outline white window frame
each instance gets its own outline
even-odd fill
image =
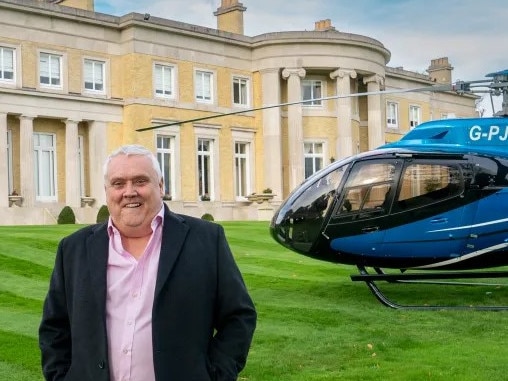
[[[326,157],[326,145],[324,141],[318,140],[305,140],[303,145],[304,165],[304,178],[307,178],[321,169],[326,165],[325,159]],[[311,159],[312,163],[312,167],[311,172],[307,176],[307,159]],[[321,145],[321,152],[316,152],[316,146]],[[312,152],[307,152],[307,146],[311,144]],[[321,162],[321,166],[319,167],[315,164],[319,159]]]
[[[398,103],[396,102],[391,101],[387,101],[386,104],[386,119],[387,127],[393,129],[398,129]]]
[[[254,159],[255,145],[255,131],[247,131],[243,129],[237,129],[233,128],[232,131],[233,145],[232,149],[233,155],[233,166],[234,188],[235,199],[238,201],[244,201],[248,199],[245,197],[252,193],[254,188],[253,185],[255,180],[254,177],[255,169],[254,167],[255,163]],[[242,175],[237,165],[238,160],[243,160],[245,167],[244,179],[240,179],[238,175]],[[247,149],[245,154],[236,154],[236,144],[246,144]],[[244,189],[240,189],[239,184],[241,183],[245,184]]]
[[[106,73],[107,61],[93,58],[84,58],[83,63],[83,91],[87,93],[103,95],[106,94],[106,88],[107,82]],[[91,73],[91,78],[87,78],[87,64],[92,64]],[[100,76],[102,76],[102,89],[96,89],[95,87],[100,84]],[[87,88],[87,83],[91,83],[93,88]]]
[[[51,202],[57,201],[58,190],[57,185],[57,160],[56,149],[57,145],[56,138],[56,134],[34,132],[34,174],[36,189],[36,201]],[[51,136],[53,144],[51,147],[46,146],[42,147],[35,144],[35,137],[39,136]],[[44,160],[43,155],[44,152],[49,153],[49,161],[48,165],[49,173],[40,173],[39,168],[42,161]],[[42,183],[45,178],[48,182],[50,190],[49,195],[41,195],[40,190]]]
[[[197,176],[198,182],[198,195],[203,201],[205,196],[209,197],[207,201],[211,201],[215,199],[215,195],[213,190],[214,180],[214,167],[213,163],[214,157],[213,153],[215,144],[215,140],[213,139],[201,137],[197,139],[197,166],[198,172]],[[200,150],[200,146],[206,144],[208,144],[209,151]],[[203,174],[200,173],[200,168],[206,168],[206,164],[209,164],[205,174],[205,169],[202,169]]]
[[[14,189],[13,180],[12,154],[12,132],[11,130],[7,130],[7,150],[6,154],[7,158],[7,162],[8,184],[8,191],[11,195]]]
[[[64,86],[64,78],[63,67],[64,55],[60,53],[56,53],[48,51],[40,51],[39,54],[38,68],[39,72],[39,86],[42,88],[54,89],[63,90]],[[44,83],[40,80],[43,73],[42,67],[43,65],[42,61],[43,55],[48,57],[48,69],[47,67],[48,74],[48,79],[49,83]],[[53,77],[52,72],[56,70],[58,71],[59,84],[51,84]],[[52,64],[53,59],[57,59],[58,62]],[[57,69],[53,68],[57,65]]]
[[[17,67],[17,49],[13,47],[1,45],[0,48],[0,84],[11,85],[16,85]],[[12,69],[12,78],[5,78],[6,69]],[[12,62],[7,62],[8,58],[7,57],[7,51],[10,51],[12,55]]]
[[[171,64],[155,62],[153,68],[153,86],[154,96],[158,98],[172,99],[176,99],[176,91],[177,87],[176,80],[177,77],[176,72],[176,66]],[[160,74],[158,73],[160,69]]]
[[[234,75],[232,79],[232,98],[234,106],[244,107],[248,107],[250,104],[250,78],[241,76]],[[238,94],[238,100],[236,96],[234,95]],[[235,89],[238,88],[238,90]]]
[[[307,78],[301,80],[302,101],[305,101],[307,99],[317,99],[325,97],[326,82],[322,80],[318,79]],[[308,107],[323,107],[323,100],[315,100],[313,101],[304,102],[301,106]],[[310,98],[305,98],[305,89],[310,89]],[[320,94],[315,94],[316,90],[315,89],[319,83]]]
[[[196,183],[197,195],[198,201],[203,196],[204,184],[200,185],[200,173],[199,175],[200,155],[199,144],[200,140],[207,140],[211,142],[210,150],[208,155],[202,154],[200,156],[209,156],[210,169],[208,183],[208,195],[211,201],[216,201],[217,197],[220,193],[218,188],[217,188],[220,183],[218,167],[219,169],[219,135],[220,127],[207,125],[195,125],[196,147]]]
[[[201,103],[214,104],[215,83],[214,78],[215,74],[213,71],[204,69],[195,69],[194,74],[194,85],[195,101]],[[206,87],[208,87],[208,91],[206,91]]]
[[[176,150],[175,148],[176,142],[175,136],[169,134],[163,133],[156,133],[156,156],[160,166],[163,177],[164,185],[164,191],[165,195],[171,196],[171,200],[175,200],[177,196],[175,182],[176,184],[176,168],[175,164]],[[169,178],[166,178],[163,164],[164,164],[166,160],[169,160]],[[166,138],[169,143],[169,148],[159,146],[159,140],[161,140]]]
[[[421,107],[417,105],[410,105],[409,108],[409,128],[412,129],[417,126],[421,123]]]
[[[245,198],[250,192],[250,186],[249,175],[250,171],[249,166],[250,146],[248,142],[234,141],[234,162],[235,170],[234,174],[235,196],[236,199]],[[242,150],[237,150],[242,147],[244,152],[239,152]]]

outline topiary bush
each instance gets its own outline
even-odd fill
[[[201,219],[203,219],[209,221],[214,221],[214,217],[210,213],[206,213],[202,215]]]
[[[99,223],[107,221],[109,217],[109,211],[106,205],[102,205],[99,210],[97,216],[96,222]]]
[[[75,215],[71,207],[69,206],[65,206],[60,212],[57,221],[58,224],[75,224],[76,220]]]

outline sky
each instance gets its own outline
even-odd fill
[[[342,0],[242,0],[241,2],[247,9],[244,15],[244,32],[248,37],[271,32],[313,30],[315,21],[329,18],[333,26],[341,32],[363,35],[378,40],[391,52],[390,67],[398,67],[424,74],[434,58],[447,57],[454,68],[451,81],[464,80],[483,80],[487,74],[508,69],[508,55],[506,51],[508,36],[506,25],[508,21],[508,7],[505,0]],[[217,28],[216,18],[213,14],[221,4],[221,0],[95,0],[95,11],[117,16],[125,15],[131,12],[146,13],[163,18],[211,28]],[[492,115],[491,98],[487,95],[482,103],[486,116]],[[501,97],[496,97],[493,101],[498,112],[501,102]]]

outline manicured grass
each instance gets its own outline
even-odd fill
[[[487,381],[507,379],[508,370],[508,312],[491,312],[467,310],[434,311],[393,310],[383,306],[375,299],[365,285],[351,281],[349,276],[357,272],[354,267],[320,262],[289,251],[277,245],[268,234],[268,222],[223,222],[233,251],[258,310],[259,321],[247,365],[239,380],[246,381],[399,380]],[[80,227],[71,225],[27,227],[0,227],[0,380],[27,381],[41,380],[37,339],[37,327],[58,240]],[[468,287],[400,284],[381,285],[395,300],[405,303],[451,303],[468,305],[489,304],[508,304],[508,286],[482,286]],[[496,279],[496,283],[507,284],[505,279]]]

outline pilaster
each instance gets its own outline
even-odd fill
[[[352,105],[351,98],[347,95],[351,95],[351,79],[357,77],[356,71],[352,69],[339,68],[330,74],[331,79],[336,79],[336,91],[338,96],[345,96],[337,99],[337,130],[336,153],[338,159],[353,155],[352,119]]]
[[[89,125],[89,139],[88,143],[89,151],[89,168],[90,196],[96,199],[95,206],[99,207],[106,204],[104,185],[104,179],[103,166],[107,156],[107,150],[106,141],[107,143],[106,122],[93,121],[88,123]]]
[[[263,188],[271,188],[278,199],[282,199],[283,191],[283,185],[281,172],[282,164],[282,148],[281,125],[281,112],[280,107],[274,107],[262,110],[263,116],[263,147],[264,153],[263,157],[264,181]],[[263,100],[262,99],[263,106],[267,106],[279,104],[281,100],[280,83],[280,73],[278,67],[277,69],[265,70],[261,70],[261,76]]]
[[[78,122],[76,121],[67,119],[64,122],[66,126],[65,133],[65,155],[66,161],[65,165],[66,169],[66,199],[65,201],[66,205],[73,207],[81,207],[80,178],[79,176],[80,172],[78,152]]]
[[[34,207],[36,195],[35,188],[34,163],[33,129],[33,121],[35,117],[31,116],[23,115],[19,117],[20,121],[20,185],[21,183],[20,194],[23,198],[23,206],[28,207]]]
[[[8,198],[9,194],[8,183],[8,175],[9,177],[7,159],[6,155],[7,151],[7,113],[0,113],[0,152],[2,152],[4,156],[0,161],[0,207],[9,207],[9,202]]]
[[[293,105],[288,106],[288,163],[287,172],[289,175],[289,191],[295,189],[304,179],[304,161],[302,107],[301,102]],[[288,80],[288,103],[302,101],[301,84],[301,78],[305,77],[306,71],[302,68],[285,68],[282,72],[282,77]]]
[[[368,149],[371,150],[383,145],[385,142],[382,120],[381,94],[370,94],[368,97]],[[368,93],[374,93],[379,92],[382,86],[384,86],[384,77],[377,74],[364,78],[363,81],[367,86]]]

